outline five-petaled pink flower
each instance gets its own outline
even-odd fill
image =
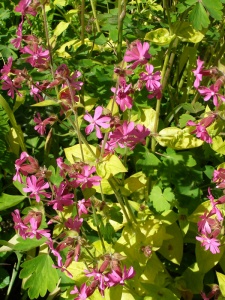
[[[138,40],[131,43],[130,47],[126,52],[124,57],[124,61],[126,62],[130,62],[134,61],[135,62],[131,65],[129,66],[133,69],[135,69],[138,65],[142,65],[146,64],[151,57],[152,56],[148,53],[149,49],[149,43],[145,42],[143,44]]]
[[[85,130],[86,134],[90,134],[95,128],[96,132],[96,136],[100,139],[103,138],[100,128],[101,127],[105,129],[109,128],[110,126],[109,121],[110,123],[111,118],[107,116],[101,116],[103,111],[103,107],[99,106],[95,109],[94,117],[93,117],[88,113],[86,113],[83,118],[91,124],[87,126]]]
[[[198,91],[203,97],[204,95],[204,101],[207,101],[211,99],[212,97],[213,101],[213,104],[216,106],[220,105],[219,104],[219,99],[221,99],[224,103],[225,101],[225,96],[222,95],[218,93],[219,91],[219,86],[212,84],[209,88],[204,86],[199,88],[198,87]]]
[[[154,73],[153,72],[154,68],[153,65],[149,64],[146,64],[145,68],[147,73],[143,72],[140,75],[140,80],[145,81],[146,81],[146,87],[148,91],[153,92],[160,90],[161,90],[161,85],[160,81],[161,79],[160,72],[158,71]]]
[[[72,187],[73,186],[75,188],[79,186],[81,186],[81,189],[91,188],[92,186],[96,186],[100,185],[101,179],[102,178],[96,175],[95,176],[91,176],[95,171],[96,173],[96,168],[94,167],[95,166],[91,167],[88,165],[84,165],[81,172],[76,174],[76,179],[71,182],[70,182]]]
[[[133,104],[133,100],[131,96],[129,95],[134,92],[133,91],[131,84],[127,85],[125,80],[121,80],[120,85],[117,89],[115,87],[111,88],[112,93],[116,93],[115,100],[116,98],[116,103],[119,105],[121,110],[124,111],[128,108],[128,109],[132,108]]]
[[[205,250],[208,250],[209,249],[211,253],[215,254],[220,252],[219,246],[221,245],[219,240],[215,238],[210,238],[206,236],[202,235],[203,236],[197,236],[196,239],[201,242],[202,246],[206,247],[205,248]]]
[[[67,183],[63,182],[61,182],[59,187],[53,186],[54,192],[54,199],[50,200],[48,203],[48,205],[52,205],[54,210],[63,211],[63,206],[69,206],[73,204],[74,203],[73,198],[74,200],[74,195],[73,193],[69,193],[69,189]]]
[[[201,61],[199,57],[198,56],[197,63],[197,67],[194,71],[193,69],[194,76],[196,77],[194,84],[194,87],[197,89],[199,87],[200,83],[202,80],[202,73],[204,61]]]
[[[49,188],[49,184],[46,182],[44,182],[43,178],[41,178],[37,179],[34,175],[32,175],[26,179],[27,187],[23,188],[23,191],[27,193],[31,192],[30,197],[32,198],[36,198],[36,201],[39,202],[40,202],[40,195],[43,195],[48,198],[50,197],[49,193],[46,192],[45,189]]]

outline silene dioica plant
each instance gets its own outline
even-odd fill
[[[147,300],[167,299],[225,299],[225,241],[224,237],[225,169],[224,112],[225,106],[223,62],[225,46],[224,33],[224,0],[142,1],[111,1],[22,0],[15,3],[2,1],[0,11],[2,26],[0,50],[2,54],[0,107],[1,147],[0,169],[2,181],[0,203],[1,217],[0,286],[2,299],[141,299]]]

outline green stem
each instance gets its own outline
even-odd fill
[[[54,79],[53,61],[52,54],[52,49],[50,43],[49,35],[48,30],[47,18],[45,9],[45,5],[41,5],[43,18],[44,24],[44,29],[46,38],[47,46],[47,47],[49,51],[50,63],[50,67],[52,78]]]
[[[104,252],[106,252],[106,249],[102,235],[98,224],[98,218],[96,213],[96,209],[95,208],[93,199],[91,199],[92,208],[93,216],[95,223],[95,224],[97,228],[98,235],[100,239],[102,246]]]
[[[135,216],[129,203],[128,199],[124,196],[123,199],[126,207],[127,207],[129,214],[131,218],[134,222],[135,223],[137,223],[136,217]]]
[[[96,10],[96,2],[95,4],[93,0],[90,0],[93,14],[94,17],[97,30],[97,32],[100,32],[100,27],[98,21]]]
[[[171,35],[173,34],[173,30],[171,21],[170,12],[168,5],[168,0],[163,0],[163,5],[165,8],[167,16],[169,28],[170,29],[170,33]]]
[[[6,295],[5,300],[8,300],[9,297],[14,283],[19,271],[20,266],[22,257],[23,256],[20,252],[16,252],[17,257],[18,261],[13,270],[12,275],[7,291]]]
[[[85,19],[84,15],[85,11],[85,0],[82,0],[81,3],[81,43],[84,44],[84,40],[85,26]]]
[[[126,13],[126,0],[118,0],[118,39],[117,52],[117,56],[119,63],[122,59],[122,50],[123,32],[123,21],[125,17]]]
[[[167,53],[165,59],[161,77],[162,77],[162,81],[161,79],[162,85],[162,94],[166,86],[170,73],[173,63],[175,56],[175,51],[177,47],[178,43],[178,38],[177,38],[173,41],[172,41],[170,45]],[[161,104],[162,96],[161,98],[157,100],[156,109],[155,121],[153,130],[153,134],[156,134],[158,130],[158,126],[160,113]],[[156,141],[153,137],[152,140],[152,148],[151,146],[152,152],[155,152],[156,142]]]
[[[108,181],[113,190],[118,202],[120,205],[123,212],[128,223],[131,224],[131,222],[125,207],[122,199],[120,195],[116,189],[116,186],[114,184],[114,180],[113,178],[109,178]]]

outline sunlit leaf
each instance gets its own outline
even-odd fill
[[[78,143],[77,145],[72,146],[64,149],[67,160],[72,164],[76,162],[76,161],[80,161],[82,160],[81,147]],[[96,147],[89,145],[89,146],[82,144],[82,150],[84,157],[85,162],[94,165],[92,164],[96,163],[96,155],[95,157],[96,151]]]
[[[163,46],[170,44],[171,41],[175,38],[175,34],[171,35],[170,34],[168,30],[164,28],[159,28],[157,29],[152,31],[146,34],[144,39],[149,41],[153,43],[158,45]]]
[[[24,289],[28,289],[28,294],[31,299],[38,298],[39,296],[43,297],[46,295],[47,291],[51,292],[55,289],[58,282],[58,274],[55,268],[51,267],[54,263],[50,256],[46,254],[41,254],[34,258],[26,261],[21,265],[22,269],[20,273],[19,277],[26,280],[24,285]]]
[[[0,196],[0,211],[7,209],[14,206],[23,201],[26,197],[27,196],[19,195],[11,195],[3,193]]]
[[[102,178],[107,179],[111,176],[116,174],[121,173],[127,172],[127,170],[124,166],[120,159],[115,155],[110,154],[105,157],[104,157],[102,161],[97,163],[96,167],[96,171],[98,175]]]
[[[216,272],[217,277],[219,285],[220,291],[223,297],[225,297],[225,275],[219,272]]]
[[[60,21],[54,30],[53,34],[55,35],[53,36],[57,36],[57,37],[67,29],[70,23],[62,21],[61,22]]]
[[[59,106],[59,102],[52,100],[46,100],[39,102],[32,105],[30,106],[34,107],[38,107],[53,106]]]

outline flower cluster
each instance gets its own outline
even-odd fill
[[[69,293],[77,295],[75,299],[86,299],[93,294],[97,287],[102,296],[104,296],[104,292],[106,288],[109,288],[118,285],[124,285],[125,281],[134,277],[135,273],[133,266],[127,269],[125,265],[122,270],[120,260],[124,258],[116,252],[112,255],[108,254],[104,255],[104,260],[100,267],[96,267],[90,270],[86,270],[85,273],[86,276],[92,280],[88,286],[85,282],[81,287],[79,291],[76,285],[73,290]]]
[[[204,213],[200,218],[201,219],[198,223],[198,232],[201,235],[195,238],[200,241],[205,250],[210,250],[214,254],[218,253],[220,252],[219,248],[221,244],[219,238],[221,236],[221,232],[223,227],[224,218],[222,213],[219,207],[220,205],[225,203],[225,196],[221,196],[219,199],[215,200],[211,192],[210,187],[208,190],[211,209],[210,211]],[[225,189],[225,169],[221,168],[214,171],[213,180],[217,185],[215,186],[220,189]]]
[[[204,69],[203,64],[204,66],[204,62],[198,58],[197,61],[197,68],[193,71],[195,78],[194,86],[201,96],[203,96],[204,101],[209,101],[211,98],[213,101],[213,103],[217,110],[222,103],[225,102],[225,96],[219,93],[220,89],[224,84],[225,79],[224,74],[214,67],[209,69]],[[202,119],[197,123],[190,121],[186,122],[188,126],[195,126],[195,130],[190,133],[196,133],[196,136],[207,143],[212,143],[212,139],[208,133],[206,128],[210,126],[216,119],[218,113],[210,113],[210,115]],[[200,86],[201,81],[203,80],[203,76],[206,76],[215,82],[209,87],[204,86]]]

